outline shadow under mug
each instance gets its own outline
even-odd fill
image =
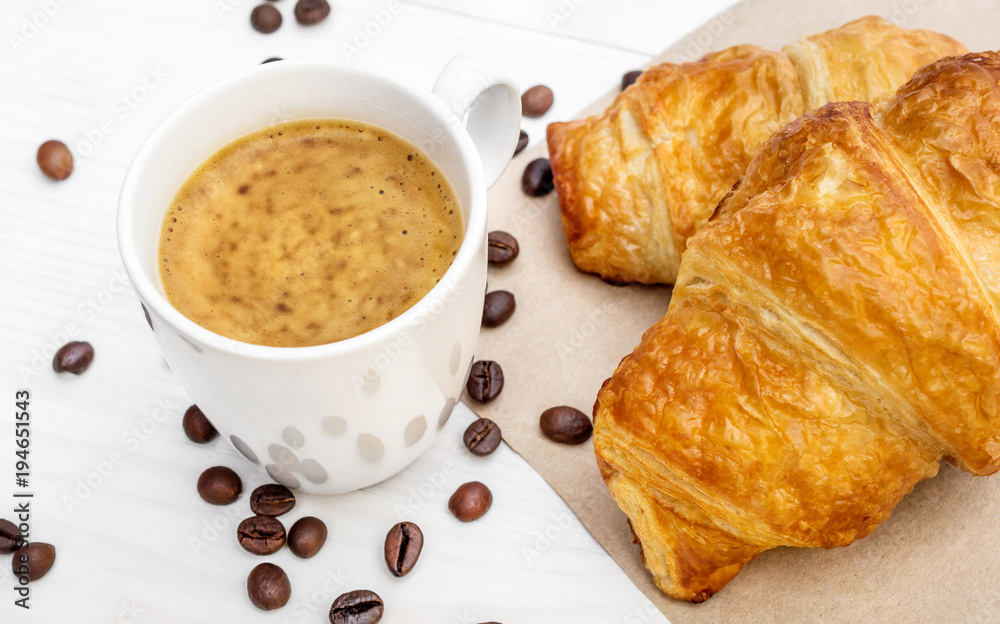
[[[165,359],[193,399],[221,433],[245,458],[264,469],[276,482],[310,493],[335,494],[375,484],[401,471],[430,446],[461,396],[477,344],[486,287],[486,189],[497,180],[514,152],[520,125],[520,100],[517,86],[475,59],[459,55],[447,64],[431,93],[410,86],[378,70],[321,62],[284,61],[266,64],[221,81],[181,104],[153,131],[137,153],[125,177],[118,208],[118,241],[124,265],[140,298]],[[183,181],[206,159],[224,145],[249,132],[281,122],[309,118],[341,118],[366,122],[393,132],[415,144],[437,164],[454,187],[464,218],[464,239],[454,261],[439,283],[412,308],[388,323],[359,336],[332,344],[297,348],[266,347],[232,340],[200,327],[172,307],[163,293],[157,266],[158,233],[169,202]]]

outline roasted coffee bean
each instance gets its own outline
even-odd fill
[[[542,85],[537,85],[530,88],[522,94],[521,98],[522,110],[523,115],[527,117],[534,118],[543,116],[552,106],[554,99],[553,93],[549,87]]]
[[[310,558],[318,553],[327,540],[328,532],[325,522],[315,517],[307,516],[300,519],[293,524],[288,533],[288,546],[292,553],[301,558]]]
[[[551,192],[554,187],[553,174],[550,161],[546,158],[540,158],[530,162],[525,169],[522,178],[522,189],[525,194],[534,197],[539,197],[544,196]]]
[[[215,466],[204,471],[198,479],[198,492],[206,502],[216,505],[227,505],[237,500],[242,491],[242,482],[238,474],[228,467],[222,466]]]
[[[92,363],[95,353],[93,347],[87,342],[70,342],[59,349],[56,353],[53,359],[53,369],[58,373],[67,372],[79,375],[86,371]]]
[[[261,33],[268,34],[272,33],[278,29],[282,23],[282,17],[278,9],[271,5],[263,4],[254,8],[251,14],[251,23],[254,29]]]
[[[53,566],[56,555],[56,548],[50,544],[39,542],[33,542],[21,547],[12,555],[12,569],[16,577],[27,577],[29,581],[37,581],[47,574]]]
[[[196,405],[192,405],[185,412],[182,423],[184,432],[191,441],[200,444],[204,444],[209,442],[218,436],[217,430]]]
[[[479,418],[468,426],[463,437],[463,441],[467,449],[473,454],[479,456],[486,456],[492,454],[499,446],[502,440],[502,434],[499,426],[491,420],[486,418]]]
[[[516,148],[514,154],[516,156],[526,148],[529,142],[529,137],[527,133],[522,129],[520,132],[519,137]]]
[[[11,553],[17,550],[20,546],[20,532],[16,524],[5,519],[0,519],[0,553]]]
[[[65,144],[57,140],[48,140],[39,147],[36,157],[38,165],[43,173],[48,177],[54,180],[60,181],[69,177],[73,171],[74,163],[72,154]]]
[[[381,620],[384,613],[384,604],[382,600],[376,593],[366,590],[356,590],[341,595],[333,603],[329,614],[330,624],[375,624]]]
[[[409,522],[403,522],[395,525],[387,534],[384,547],[385,561],[390,573],[397,577],[405,576],[411,571],[417,562],[423,546],[424,540],[422,532],[416,524]]]
[[[299,0],[296,5],[294,10],[295,16],[298,22],[303,25],[314,25],[323,21],[331,13],[331,8],[327,0]]]
[[[271,57],[269,58],[264,60],[261,64],[265,64],[283,60],[283,58],[279,57]]]
[[[451,497],[448,504],[450,512],[461,522],[470,522],[481,518],[490,508],[493,501],[491,492],[488,487],[479,482],[470,482],[459,487]]]
[[[286,513],[294,508],[296,502],[295,495],[285,486],[278,484],[265,484],[258,487],[250,494],[250,508],[255,514],[276,517]]]
[[[500,393],[503,387],[504,381],[502,369],[495,361],[478,361],[473,364],[470,376],[466,385],[466,389],[470,397],[481,403],[487,403],[495,399]]]
[[[489,233],[488,238],[488,259],[490,264],[494,266],[502,266],[508,264],[518,257],[519,251],[519,246],[517,241],[513,236],[506,232],[500,231],[494,231]]]
[[[589,439],[593,431],[593,427],[589,418],[580,410],[567,406],[557,406],[544,411],[540,418],[540,427],[544,435],[552,441],[564,444],[573,445],[581,444]]]
[[[283,569],[271,563],[262,563],[255,567],[250,573],[247,580],[247,591],[250,601],[258,608],[265,611],[275,610],[286,605],[291,595],[291,587],[289,579]]]
[[[282,523],[274,517],[258,515],[243,520],[237,528],[237,537],[240,545],[249,552],[256,555],[267,555],[275,553],[283,547],[286,541],[286,532]]]
[[[633,70],[635,71],[630,71],[624,74],[622,79],[621,86],[621,90],[624,91],[628,87],[635,83],[636,81],[643,72],[640,70]]]
[[[482,319],[482,325],[491,328],[500,326],[504,323],[511,317],[515,310],[516,304],[515,299],[513,294],[507,291],[496,291],[488,293],[485,297],[485,300]]]

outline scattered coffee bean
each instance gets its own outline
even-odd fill
[[[238,541],[243,548],[254,555],[267,555],[275,553],[283,547],[286,541],[286,532],[282,523],[274,517],[258,515],[243,520],[238,527],[237,532]]]
[[[272,33],[278,29],[282,23],[282,17],[279,11],[273,5],[263,4],[254,8],[251,14],[251,23],[254,29],[261,33],[268,34]]]
[[[11,521],[4,519],[0,519],[0,553],[14,553],[20,546],[20,532],[17,526]]]
[[[495,399],[500,393],[503,387],[504,379],[501,367],[495,361],[478,361],[473,364],[470,376],[467,382],[466,389],[470,397],[481,403],[487,403]]]
[[[553,173],[549,159],[545,158],[540,158],[530,162],[525,169],[522,178],[522,189],[525,194],[534,197],[538,197],[545,196],[554,189]]]
[[[250,573],[247,580],[247,591],[250,601],[258,608],[265,611],[275,610],[286,605],[291,595],[291,587],[289,579],[283,569],[271,563],[262,563],[255,567]]]
[[[295,507],[296,501],[295,496],[291,490],[281,484],[264,484],[252,491],[250,498],[250,508],[255,514],[276,517],[286,513]]]
[[[490,508],[493,501],[491,492],[488,487],[479,482],[470,482],[459,487],[451,497],[448,504],[450,512],[461,522],[470,522],[481,518]]]
[[[300,24],[309,26],[317,24],[323,21],[331,12],[331,8],[327,0],[299,0],[296,5],[294,11],[297,20]]]
[[[395,525],[387,534],[384,547],[385,561],[390,573],[396,577],[402,577],[408,574],[416,564],[422,549],[424,541],[422,532],[416,524],[409,522],[403,522]]]
[[[593,431],[593,427],[589,418],[580,410],[567,406],[557,406],[544,411],[540,418],[540,427],[544,435],[554,442],[571,445],[581,444],[589,439]]]
[[[504,323],[511,317],[515,310],[516,305],[514,295],[507,291],[495,291],[489,293],[485,296],[485,300],[482,321],[483,326],[492,328],[500,326]]]
[[[375,624],[381,620],[384,613],[384,604],[382,600],[376,593],[366,590],[356,590],[341,595],[333,603],[329,614],[330,624]]]
[[[317,554],[326,542],[328,534],[327,527],[323,521],[315,517],[308,516],[300,519],[293,524],[288,533],[288,547],[293,554],[301,558],[310,558]]]
[[[56,353],[53,359],[53,369],[58,373],[67,372],[79,375],[86,371],[92,363],[95,353],[93,347],[87,342],[70,342],[59,349]]]
[[[529,142],[529,137],[527,133],[522,129],[520,132],[518,142],[514,154],[516,156],[526,148]]]
[[[41,171],[48,177],[54,180],[60,181],[69,177],[73,171],[74,165],[72,153],[65,144],[57,140],[48,140],[39,147],[36,158]]]
[[[218,436],[217,430],[196,405],[192,405],[185,412],[182,423],[184,431],[188,438],[192,441],[199,444],[204,444],[209,442]]]
[[[30,581],[37,581],[47,574],[53,566],[56,555],[56,548],[50,544],[39,542],[33,542],[20,548],[12,556],[12,571],[16,577],[26,577]]]
[[[488,238],[488,259],[490,264],[494,266],[502,266],[508,264],[518,257],[519,251],[519,246],[517,241],[511,234],[501,231],[494,231],[489,233]]]
[[[635,70],[624,73],[621,84],[621,90],[624,91],[628,87],[635,83],[636,81],[643,72],[640,70]]]
[[[552,106],[554,99],[553,93],[549,87],[542,85],[537,85],[530,88],[522,94],[521,98],[522,110],[523,115],[527,117],[534,118],[543,116]]]
[[[222,466],[215,466],[204,471],[199,478],[197,487],[200,495],[206,502],[216,505],[227,505],[237,500],[242,491],[242,482],[238,474],[228,467]]]
[[[283,60],[283,58],[279,57],[271,57],[269,58],[264,60],[261,64],[265,64]]]
[[[464,434],[463,439],[466,448],[473,454],[477,456],[486,456],[492,454],[499,446],[502,440],[502,434],[499,426],[491,420],[486,418],[479,418],[468,426]]]

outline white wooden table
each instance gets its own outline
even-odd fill
[[[351,589],[372,588],[387,602],[385,623],[563,622],[639,623],[665,621],[588,534],[556,494],[507,446],[483,460],[463,449],[460,436],[473,414],[459,407],[434,448],[398,477],[362,492],[330,498],[301,497],[288,522],[307,513],[325,519],[331,536],[321,555],[304,562],[286,551],[268,558],[288,571],[294,590],[289,606],[273,613],[258,612],[245,597],[245,576],[260,560],[241,550],[234,537],[236,524],[249,514],[246,497],[223,509],[202,502],[194,489],[198,474],[209,465],[227,464],[243,475],[247,492],[265,480],[221,439],[201,448],[185,439],[179,421],[190,401],[161,358],[132,291],[124,285],[114,230],[117,192],[131,157],[151,128],[182,100],[214,81],[272,56],[327,59],[380,66],[428,89],[443,64],[456,52],[471,51],[501,66],[525,87],[544,82],[555,90],[555,105],[547,117],[523,123],[535,143],[549,121],[569,118],[655,54],[730,4],[730,0],[422,0],[418,2],[335,0],[332,16],[319,27],[301,28],[292,17],[293,0],[279,1],[286,23],[272,36],[253,32],[248,17],[257,0],[8,0],[0,4],[0,349],[0,473],[0,517],[11,517],[15,499],[14,391],[31,389],[31,538],[56,544],[59,552],[51,574],[31,586],[30,611],[15,606],[14,580],[6,558],[0,558],[0,622],[324,622],[333,598]],[[381,547],[387,529],[404,518],[419,523],[428,540],[415,572],[396,580],[383,567]],[[458,485],[471,479],[485,482],[494,490],[495,506],[482,520],[464,526],[449,515],[446,500]],[[49,137],[66,141],[77,158],[72,178],[57,184],[43,178],[35,164],[35,149]],[[55,375],[50,367],[53,351],[70,339],[89,340],[98,351],[94,365],[84,376]]]

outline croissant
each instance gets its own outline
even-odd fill
[[[1000,55],[989,52],[943,59],[918,71],[883,108],[860,102],[829,104],[801,117],[766,142],[738,185],[721,203],[706,227],[689,240],[667,315],[652,328],[601,389],[595,405],[595,451],[601,473],[614,499],[627,515],[656,584],[671,597],[700,603],[723,587],[750,560],[773,546],[842,547],[872,532],[919,480],[935,476],[942,458],[975,475],[990,475],[1000,467],[1000,66]]]
[[[857,100],[882,103],[920,67],[942,57],[968,52],[962,45],[945,36],[929,31],[902,29],[878,17],[866,17],[784,48],[784,54],[749,45],[732,47],[692,63],[659,65],[646,70],[634,85],[625,90],[603,114],[573,122],[551,124],[548,129],[548,145],[567,243],[574,263],[582,271],[596,273],[611,282],[673,283],[688,239],[705,225],[719,201],[733,187],[768,136],[806,112],[829,102]]]

